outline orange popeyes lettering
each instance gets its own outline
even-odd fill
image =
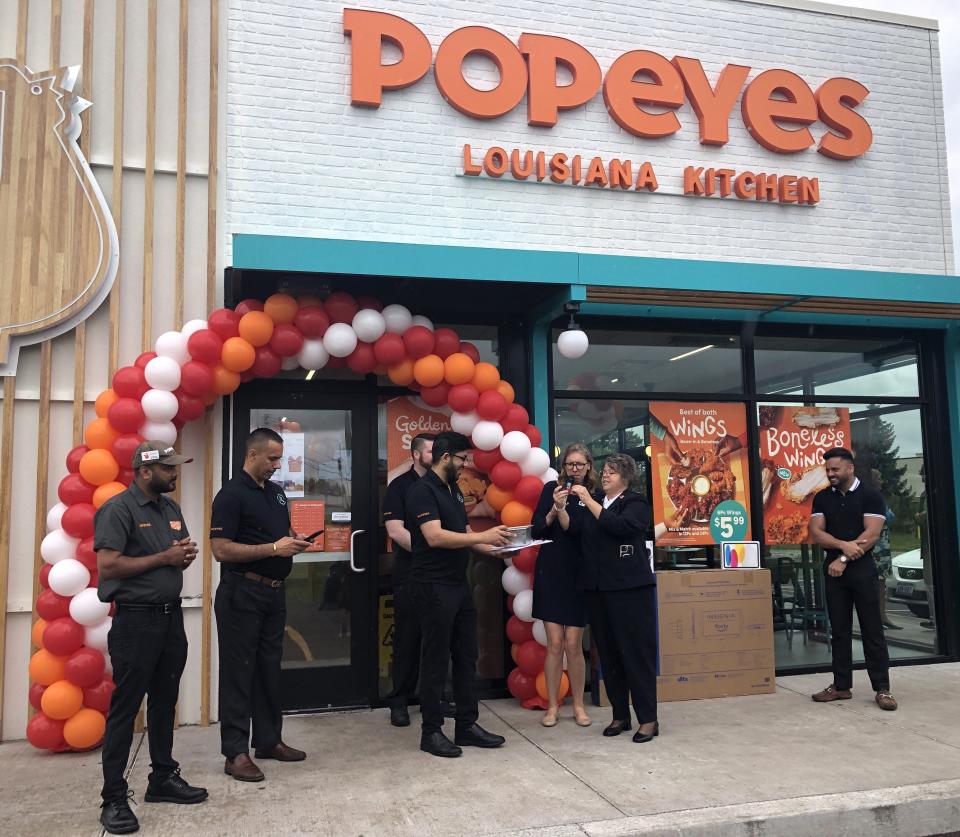
[[[593,55],[581,45],[561,37],[523,33],[518,40],[519,51],[526,56],[529,77],[528,88],[528,124],[545,127],[552,127],[558,122],[558,111],[575,108],[588,102],[600,88],[602,74],[600,67]],[[571,74],[573,80],[569,85],[557,86],[557,66],[564,66]]]
[[[755,140],[771,151],[786,153],[804,150],[815,143],[807,126],[817,121],[817,103],[812,91],[799,76],[787,70],[767,70],[752,81],[744,93],[741,106],[744,123]],[[781,127],[778,121],[802,126],[794,129]],[[782,94],[785,98],[773,98],[773,93]]]
[[[638,174],[635,189],[638,190],[645,189],[651,192],[655,191],[660,187],[653,168],[650,162],[644,162],[640,167]]]
[[[857,106],[869,95],[869,91],[865,86],[854,80],[843,78],[831,78],[824,82],[815,93],[820,120],[836,133],[827,133],[822,136],[817,152],[836,159],[847,160],[862,156],[871,145],[873,137],[872,130],[866,120],[852,109]]]
[[[681,128],[679,120],[673,111],[657,114],[643,110],[640,105],[664,106],[674,108],[681,106],[684,100],[683,83],[678,72],[668,60],[659,54],[644,50],[638,50],[622,54],[609,69],[603,83],[603,96],[608,111],[614,120],[625,130],[640,137],[657,138],[671,135]],[[653,81],[635,81],[637,74],[642,74],[652,77]]]
[[[711,145],[725,145],[729,139],[729,116],[751,68],[746,66],[731,64],[724,67],[717,81],[716,87],[711,87],[699,59],[676,56],[672,62],[681,75],[685,90],[699,121],[700,143]]]

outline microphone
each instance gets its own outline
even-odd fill
[[[563,484],[564,490],[568,491],[574,486],[574,481],[571,477],[567,476]]]

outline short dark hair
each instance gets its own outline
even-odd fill
[[[470,450],[472,446],[469,439],[463,434],[452,431],[447,431],[437,435],[434,440],[433,451],[433,458],[435,463],[439,461],[446,454],[453,454],[463,451]]]
[[[828,450],[823,453],[822,458],[824,462],[832,458],[840,458],[854,463],[854,457],[851,451],[842,447],[836,447]]]
[[[619,474],[626,484],[629,489],[636,479],[637,471],[637,465],[635,460],[627,454],[618,452],[607,456],[604,462],[604,467],[608,467],[612,470]]]
[[[433,442],[436,438],[436,434],[428,433],[420,433],[413,437],[411,444],[411,453],[423,451],[426,442]]]
[[[260,427],[254,430],[246,437],[244,450],[247,451],[254,449],[260,450],[265,446],[267,442],[275,442],[283,445],[283,439],[281,435],[275,431],[269,428]]]

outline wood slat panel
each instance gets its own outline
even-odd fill
[[[0,427],[0,602],[2,606],[0,610],[0,730],[2,730],[5,674],[5,648],[7,613],[7,598],[9,586],[10,540],[10,526],[12,491],[14,438],[15,390],[15,377],[7,376],[3,383],[3,412]]]
[[[184,319],[185,238],[185,203],[187,128],[188,72],[188,0],[180,0],[179,21],[179,67],[178,106],[177,169],[176,204],[175,286],[175,329],[181,329]]]
[[[155,153],[156,135],[157,29],[157,0],[149,0],[148,9],[146,101],[146,122],[144,196],[143,289],[142,322],[141,327],[141,351],[147,352],[152,346],[153,292],[154,196]]]
[[[123,150],[124,65],[125,57],[125,0],[116,0],[115,35],[113,153],[112,191],[111,210],[119,238],[121,234],[122,204]],[[108,372],[111,379],[118,367],[119,345],[120,271],[118,266],[118,272],[110,292],[109,315],[109,343]]]
[[[29,15],[29,0],[19,0],[17,29],[16,56],[17,61],[21,64],[26,64],[27,35]]]

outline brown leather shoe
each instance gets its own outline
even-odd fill
[[[829,702],[839,700],[847,700],[852,698],[852,692],[848,689],[837,689],[833,683],[821,691],[811,696],[813,701],[818,702]]]
[[[231,759],[225,759],[224,772],[239,781],[252,782],[259,782],[264,780],[264,774],[251,759],[248,753],[242,753]]]
[[[889,691],[878,691],[875,696],[875,700],[881,709],[888,711],[894,711],[898,709],[898,704],[896,700]]]
[[[255,749],[255,757],[262,759],[273,759],[285,762],[294,762],[306,760],[306,752],[290,747],[281,741],[272,748],[264,750],[260,749]]]

